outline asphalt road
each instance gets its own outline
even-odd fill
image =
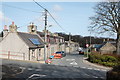
[[[99,67],[99,68],[96,66],[92,66],[94,65],[87,64],[83,61],[84,59],[83,60],[84,56],[84,55],[81,54],[80,56],[78,52],[72,52],[74,53],[69,53],[71,54],[67,53],[66,57],[64,57],[60,59],[54,59],[52,60],[52,64],[56,65],[65,66],[70,66],[83,68],[90,69],[101,70],[106,71],[109,69],[104,69],[103,67]]]
[[[81,56],[73,54],[74,55],[68,55],[64,58],[59,60],[60,59],[54,60],[52,61],[55,63],[48,65],[50,64],[45,64],[35,63],[19,61],[7,60],[2,60],[2,65],[13,66],[16,68],[14,69],[18,68],[22,70],[18,70],[21,72],[19,72],[13,76],[11,77],[14,78],[18,79],[24,80],[22,79],[29,80],[36,80],[45,79],[52,80],[50,79],[54,80],[52,79],[63,80],[65,79],[70,80],[89,80],[87,79],[92,80],[105,80],[106,76],[106,71],[97,69],[90,68],[92,67],[88,65],[78,61],[80,60],[82,61],[82,57],[84,56]],[[62,62],[62,65],[55,65],[58,64],[60,62]],[[69,64],[70,66],[66,65]],[[80,67],[77,66],[79,65]],[[80,56],[81,58],[79,58]],[[3,78],[5,78],[4,76]],[[8,78],[10,78],[9,76]],[[85,66],[87,67],[84,67]]]

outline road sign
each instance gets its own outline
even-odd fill
[[[89,44],[86,44],[86,47],[89,47]]]

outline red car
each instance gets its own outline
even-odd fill
[[[58,54],[54,53],[51,55],[53,55],[55,59],[57,59],[62,58],[62,54]]]
[[[80,49],[79,54],[84,54],[84,52],[85,51],[81,50]]]
[[[52,62],[52,60],[50,59],[48,59],[44,62],[47,64],[51,64]]]

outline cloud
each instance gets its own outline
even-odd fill
[[[62,11],[64,9],[59,5],[54,5],[53,8],[54,11]]]

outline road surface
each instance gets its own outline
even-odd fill
[[[59,59],[56,60],[54,59],[52,64],[46,64],[34,63],[21,61],[7,60],[4,59],[2,60],[3,64],[1,65],[13,66],[16,68],[14,69],[19,68],[18,70],[21,71],[16,74],[13,74],[12,78],[16,78],[19,79],[17,78],[24,80],[22,79],[28,80],[32,80],[47,79],[51,80],[55,79],[56,80],[56,77],[59,80],[67,79],[68,80],[89,80],[87,79],[92,80],[105,80],[106,76],[106,70],[102,70],[89,65],[83,63],[82,60],[83,56],[82,55],[70,54],[72,55],[68,55],[64,58],[59,60]],[[5,76],[2,77],[5,78]],[[8,78],[10,78],[9,76]],[[20,69],[22,70],[19,70]]]

